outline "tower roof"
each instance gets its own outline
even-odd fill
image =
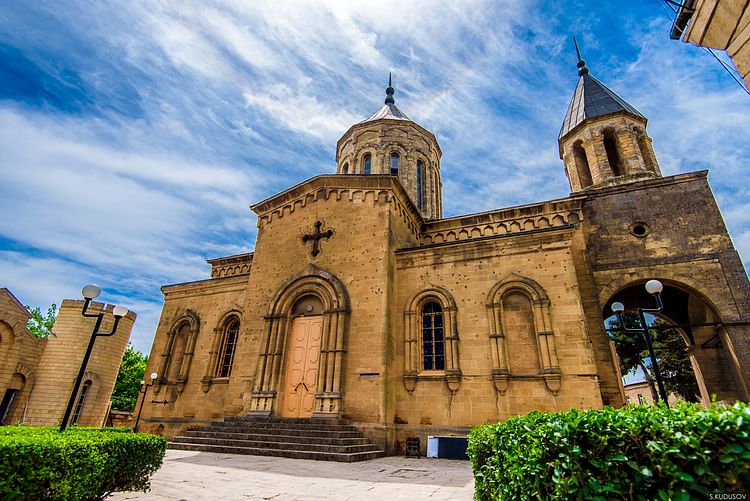
[[[391,81],[391,75],[389,72],[389,83],[386,92],[385,104],[374,114],[361,123],[382,119],[411,120],[399,108],[395,106],[394,91]]]
[[[590,75],[589,71],[581,57],[576,43],[576,48],[579,59],[578,65],[580,78],[566,113],[559,135],[560,139],[585,120],[614,113],[623,111],[644,119],[646,118],[636,109],[594,77]]]

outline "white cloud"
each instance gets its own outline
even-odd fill
[[[251,250],[256,222],[246,206],[318,173],[332,172],[336,140],[354,123],[366,118],[381,105],[388,71],[393,71],[397,104],[406,114],[436,134],[444,153],[442,167],[446,216],[565,196],[569,192],[556,144],[559,126],[576,82],[574,54],[569,39],[576,29],[593,73],[647,115],[654,145],[665,175],[711,167],[711,183],[741,254],[750,259],[750,221],[748,217],[750,104],[708,54],[668,39],[668,23],[656,4],[651,10],[637,2],[617,7],[594,2],[416,0],[411,2],[350,0],[252,2],[240,1],[114,1],[102,4],[79,3],[44,15],[44,7],[31,13],[10,32],[0,31],[0,39],[81,78],[87,101],[73,112],[27,106],[10,98],[0,108],[0,212],[0,235],[11,243],[0,255],[0,273],[22,301],[41,306],[64,297],[76,297],[82,283],[93,279],[140,314],[135,333],[139,350],[148,351],[161,304],[160,285],[207,277],[205,258]],[[22,4],[2,9],[25,10]]]

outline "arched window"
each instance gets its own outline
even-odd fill
[[[200,319],[193,311],[188,310],[186,314],[175,321],[169,332],[162,354],[161,362],[157,371],[158,377],[157,384],[154,389],[155,394],[159,393],[161,384],[175,385],[177,393],[181,393],[188,379],[197,337],[200,325]],[[207,371],[213,371],[214,364],[206,364]]]
[[[423,209],[424,205],[424,185],[425,167],[422,161],[418,159],[417,163],[416,176],[416,194],[417,200],[416,200],[418,209]]]
[[[73,416],[71,420],[71,425],[76,425],[80,418],[85,402],[86,397],[89,391],[92,384],[92,380],[88,380],[84,382],[84,383],[80,391],[79,397],[74,410]]]
[[[348,163],[345,163],[342,168],[342,174],[348,174],[349,167]]]
[[[363,174],[366,175],[370,175],[371,173],[371,156],[370,154],[366,154],[363,158]]]
[[[444,321],[442,308],[437,302],[428,302],[423,306],[422,313],[422,340],[423,370],[445,370],[444,332]]]
[[[166,375],[169,382],[175,382],[182,372],[183,360],[185,355],[187,342],[190,335],[190,326],[187,322],[182,324],[174,335],[174,338],[171,351],[169,354],[169,369],[167,375]]]
[[[226,324],[224,329],[219,354],[215,377],[229,377],[231,373],[235,349],[238,338],[240,323],[238,319],[234,318]]]
[[[591,186],[593,183],[589,165],[586,154],[581,141],[576,141],[573,146],[573,153],[575,165],[579,180],[581,189]]]
[[[390,156],[390,175],[398,176],[399,172],[400,162],[400,157],[398,153],[392,152]]]
[[[603,134],[603,142],[608,161],[614,175],[616,176],[620,176],[625,174],[619,154],[618,150],[616,137],[614,131],[610,129],[606,129]]]

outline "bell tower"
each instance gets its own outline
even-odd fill
[[[369,118],[352,126],[338,141],[336,150],[337,174],[356,175],[389,175],[397,177],[423,218],[428,220],[442,218],[442,184],[440,170],[440,160],[442,153],[434,135],[410,119],[395,105],[394,92],[389,74],[389,81],[383,106]]]
[[[576,192],[630,183],[646,178],[662,177],[651,141],[646,130],[647,120],[641,113],[590,74],[576,42],[579,80],[564,119],[558,140],[560,157],[563,161],[572,192]]]

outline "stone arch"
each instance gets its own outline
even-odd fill
[[[15,341],[15,334],[13,328],[8,324],[0,319],[0,353],[4,353],[11,349]]]
[[[606,155],[606,158],[614,176],[621,176],[626,174],[623,160],[619,145],[616,131],[610,127],[602,129],[602,141]]]
[[[11,400],[4,402],[4,408],[0,409],[0,416],[1,424],[14,424],[23,422],[30,395],[34,385],[34,376],[32,371],[21,363],[18,363],[5,389],[4,394],[0,394],[0,398],[4,400],[7,398]]]
[[[70,420],[71,425],[85,425],[94,426],[102,424],[96,421],[98,411],[101,389],[101,377],[94,371],[86,370],[81,381],[81,385],[75,398],[75,403]]]
[[[591,171],[586,152],[583,146],[583,142],[579,140],[574,143],[572,147],[573,161],[580,185],[580,189],[584,189],[589,187],[593,184]]]
[[[406,304],[404,316],[404,336],[405,370],[403,378],[406,389],[409,393],[413,392],[419,379],[422,369],[421,356],[421,333],[422,311],[425,304],[435,301],[442,309],[443,315],[444,337],[445,369],[443,375],[449,390],[453,393],[459,389],[462,376],[459,354],[459,340],[457,324],[457,308],[455,300],[448,290],[439,286],[431,286],[416,293]]]
[[[366,175],[370,175],[374,174],[373,170],[375,167],[375,162],[377,149],[372,147],[367,147],[359,151],[357,155],[358,161],[357,174]],[[366,172],[366,161],[369,155],[370,162],[369,169],[369,173]]]
[[[350,300],[344,284],[333,274],[310,263],[302,272],[289,278],[278,288],[271,301],[266,314],[256,375],[251,401],[251,415],[270,415],[276,410],[286,343],[291,325],[293,307],[302,296],[315,296],[323,304],[323,330],[320,353],[313,417],[338,417],[342,414],[343,367],[350,310]]]
[[[194,311],[188,309],[172,323],[162,355],[162,359],[157,373],[159,376],[154,387],[154,393],[158,393],[162,384],[175,385],[177,395],[182,392],[187,381],[193,356],[195,345],[200,328],[200,319]]]
[[[384,173],[389,173],[398,177],[401,177],[403,171],[407,166],[408,151],[398,142],[389,142],[384,144],[382,148],[385,153],[384,160],[385,163],[384,168]],[[395,174],[392,172],[391,157],[394,153],[398,155],[399,159],[399,163],[397,171]]]
[[[536,352],[534,366],[538,372],[537,376],[544,379],[548,389],[555,395],[560,389],[561,375],[556,352],[554,335],[551,323],[550,301],[543,287],[535,280],[513,273],[496,283],[489,292],[486,305],[490,329],[489,336],[493,366],[492,377],[496,390],[501,394],[505,394],[509,381],[516,377],[529,377],[531,374],[514,374],[512,365],[509,358],[509,344],[513,344],[513,340],[509,340],[506,331],[506,321],[511,316],[510,312],[504,311],[508,306],[508,298],[515,294],[521,294],[528,302],[528,307],[524,306],[528,332],[536,345],[531,349]]]
[[[747,383],[730,335],[731,322],[727,322],[727,317],[732,318],[731,313],[718,307],[717,303],[687,279],[664,278],[656,276],[665,285],[661,297],[664,309],[653,315],[663,319],[681,335],[687,346],[687,350],[699,390],[702,403],[708,406],[713,395],[723,401],[748,400],[750,396]],[[600,301],[603,321],[612,316],[611,303],[620,301],[628,308],[656,308],[656,300],[645,291],[644,285],[647,280],[655,277],[636,277],[632,276],[617,279],[600,290]]]

